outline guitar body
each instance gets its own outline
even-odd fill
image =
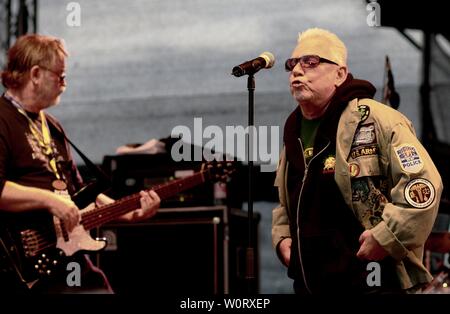
[[[35,252],[39,243],[35,236],[38,232],[48,235],[49,242],[54,242],[56,239],[55,234],[47,231],[52,225],[52,219],[51,215],[40,213],[24,213],[22,214],[7,214],[1,215],[2,226],[0,228],[0,271],[10,277],[14,276],[22,283],[31,287],[34,282],[41,276],[54,270],[55,257],[59,257],[55,264],[58,264],[61,256],[55,245],[47,248],[44,253]]]
[[[0,273],[6,274],[10,278],[14,277],[30,288],[41,278],[47,276],[51,276],[56,273],[64,271],[69,257],[78,252],[87,251],[97,251],[103,249],[106,245],[105,241],[100,241],[94,240],[82,225],[78,225],[69,233],[64,231],[58,218],[42,213],[38,215],[20,214],[21,219],[17,219],[16,215],[4,215],[9,217],[5,219],[10,222],[10,217],[14,217],[15,223],[8,223],[8,227],[4,227],[0,228]],[[89,210],[87,209],[80,212]]]
[[[92,239],[89,233],[82,224],[77,225],[74,229],[70,232],[65,233],[61,227],[59,219],[53,216],[54,227],[56,235],[56,248],[60,250],[67,256],[71,256],[77,252],[82,251],[98,251],[103,249],[106,245],[106,241]],[[81,210],[80,214],[82,215],[92,210],[90,205],[88,208]]]

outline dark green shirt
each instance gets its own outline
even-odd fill
[[[310,160],[314,154],[313,149],[315,136],[319,125],[320,125],[321,118],[309,120],[303,117],[302,118],[301,123],[300,136],[302,143],[303,147],[303,151],[306,164],[308,164]]]

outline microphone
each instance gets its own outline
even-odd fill
[[[260,56],[252,60],[247,61],[237,66],[232,69],[232,75],[239,77],[247,74],[249,75],[253,74],[257,72],[263,68],[271,68],[275,62],[275,58],[273,54],[269,52],[263,52]]]

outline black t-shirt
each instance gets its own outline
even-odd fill
[[[25,186],[41,188],[53,191],[52,182],[57,178],[49,165],[48,157],[44,155],[39,145],[37,140],[30,131],[29,122],[26,117],[17,110],[17,108],[8,100],[3,95],[0,99],[0,194],[6,181],[11,181]],[[70,150],[64,138],[63,131],[61,126],[56,119],[46,114],[47,120],[49,126],[58,167],[59,173],[64,179],[68,187],[69,193],[72,195],[82,187],[82,180],[70,154]],[[27,113],[30,118],[40,125],[37,114]]]

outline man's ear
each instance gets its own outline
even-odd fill
[[[35,65],[30,69],[30,79],[33,84],[37,84],[39,80],[42,75],[42,72],[39,66]]]
[[[347,67],[343,66],[340,66],[336,73],[336,77],[335,86],[338,87],[346,80],[348,73]]]

